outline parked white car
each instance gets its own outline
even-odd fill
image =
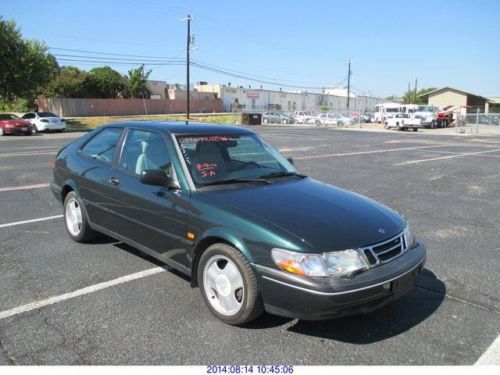
[[[384,124],[385,129],[396,128],[396,130],[406,130],[411,129],[414,131],[416,131],[423,126],[421,124],[421,119],[413,118],[410,114],[402,113],[397,113],[389,117],[385,117]]]
[[[22,116],[22,118],[28,120],[32,125],[33,133],[45,131],[52,131],[61,132],[66,129],[66,123],[64,119],[51,112],[29,112]]]
[[[309,124],[324,125],[350,125],[353,121],[349,118],[339,114],[331,113],[322,113],[317,116],[310,118],[305,122]]]
[[[295,111],[293,116],[296,123],[298,123],[302,124],[306,123],[309,118],[314,117],[314,115],[312,112],[308,111]]]

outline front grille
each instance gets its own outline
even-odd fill
[[[377,266],[385,263],[403,254],[406,249],[404,238],[405,237],[401,234],[388,240],[380,243],[365,247],[361,248],[371,267]]]

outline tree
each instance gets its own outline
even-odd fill
[[[108,66],[95,68],[89,71],[85,79],[84,84],[87,95],[94,98],[115,98],[123,94],[126,87],[125,79],[117,72]]]
[[[86,72],[76,67],[70,66],[65,66],[58,71],[52,80],[43,91],[44,95],[48,97],[58,97],[81,98],[86,96],[85,85],[85,81],[87,76]]]
[[[57,63],[55,57],[49,54],[47,46],[43,43],[36,40],[24,40],[19,30],[14,21],[6,21],[0,17],[0,97],[5,100],[12,101],[17,98],[22,98],[33,100],[40,91],[52,78],[57,69]]]
[[[145,72],[143,64],[140,68],[134,69],[128,71],[127,84],[127,95],[136,98],[141,98],[145,97],[149,98],[151,94],[147,87],[147,81],[152,70]]]
[[[428,88],[419,90],[415,96],[415,90],[410,90],[405,93],[403,97],[404,103],[409,104],[424,104],[424,100],[423,99],[418,96],[420,96],[432,91],[436,90],[436,88],[432,87],[433,88]]]

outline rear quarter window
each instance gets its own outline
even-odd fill
[[[110,163],[112,162],[115,151],[120,138],[121,132],[122,130],[118,128],[106,128],[101,131],[96,135],[82,147],[81,152],[85,155],[95,159]]]

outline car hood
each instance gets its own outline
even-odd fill
[[[232,213],[272,231],[274,226],[289,234],[291,240],[300,244],[306,242],[316,251],[331,251],[359,247],[383,241],[399,233],[404,229],[405,221],[400,215],[387,207],[368,198],[306,177],[302,180],[282,181],[267,185],[248,186],[236,185],[232,188],[225,187],[220,189],[200,192],[197,198],[209,205]]]

